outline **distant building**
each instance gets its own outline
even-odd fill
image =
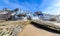
[[[9,19],[11,15],[7,12],[5,11],[1,12],[0,13],[0,20],[8,20],[8,17]]]

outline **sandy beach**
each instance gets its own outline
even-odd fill
[[[18,36],[60,36],[60,34],[56,34],[56,33],[49,32],[45,30],[37,28],[30,24],[31,25],[27,25],[22,32],[19,33]]]

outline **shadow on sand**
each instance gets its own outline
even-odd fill
[[[42,29],[53,33],[60,34],[60,31],[54,30],[47,27],[43,25],[38,24],[34,22],[31,22],[32,25],[40,29]]]

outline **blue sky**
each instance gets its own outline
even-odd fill
[[[48,14],[52,14],[56,15],[60,14],[60,0],[0,0],[0,9],[7,8],[11,9],[18,8],[19,8],[23,10],[27,10],[33,12],[37,11],[41,11]]]

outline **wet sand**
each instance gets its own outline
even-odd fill
[[[27,25],[22,32],[19,33],[18,36],[60,36],[60,34],[53,33],[42,29],[37,28],[32,25]]]

